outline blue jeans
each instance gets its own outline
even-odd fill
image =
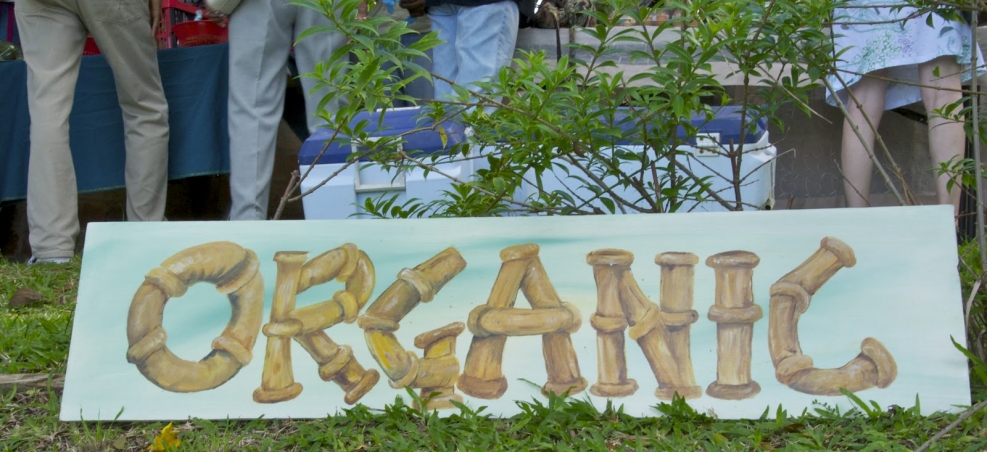
[[[519,11],[516,3],[511,0],[492,4],[477,6],[465,6],[446,4],[429,8],[428,15],[432,24],[432,30],[438,32],[438,38],[444,42],[433,49],[433,72],[460,85],[475,90],[474,82],[493,77],[503,68],[511,64],[517,39],[519,20]],[[451,86],[446,82],[436,79],[434,83],[436,100],[453,93]]]
[[[410,96],[418,100],[429,100],[434,99],[434,91],[431,78],[427,76],[417,78],[404,86],[400,93]],[[425,57],[415,57],[411,61],[428,71],[432,71],[432,49],[428,49]],[[408,47],[420,40],[423,35],[418,33],[411,33],[400,36],[401,43],[404,47]],[[401,100],[394,99],[393,102],[393,107],[409,107],[415,105],[422,105],[422,101],[414,104]],[[406,79],[413,73],[409,70],[405,71],[396,71],[395,75],[402,80]],[[380,71],[383,71],[395,67],[393,63],[389,61],[384,61],[381,65]],[[358,60],[354,54],[349,54],[350,63],[356,63]]]
[[[424,99],[429,100],[434,98],[434,89],[430,77],[425,77],[417,78],[404,87],[404,93],[417,99]],[[432,70],[432,60],[433,52],[430,48],[426,53],[426,57],[417,57],[412,61],[427,70]],[[408,34],[401,37],[402,44],[407,47],[421,39],[421,34]]]

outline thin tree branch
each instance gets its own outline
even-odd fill
[[[984,400],[975,405],[963,413],[953,422],[939,432],[914,451],[917,452],[923,452],[929,448],[935,442],[943,437],[967,419],[987,406],[987,400]]]
[[[279,204],[275,213],[272,219],[276,220],[280,219],[281,215],[286,204],[288,200],[290,193],[294,190],[295,184],[299,176],[299,171],[297,170],[292,171],[290,180],[286,187],[285,191],[280,200]]]

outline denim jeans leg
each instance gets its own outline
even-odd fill
[[[393,107],[400,108],[409,106],[405,101],[396,99],[395,100],[394,96],[402,93],[398,91],[394,91],[394,83],[388,80],[384,85],[391,91],[390,96],[392,99]],[[384,60],[380,65],[378,71],[382,73],[391,70],[395,67],[394,63],[388,60]],[[396,70],[391,74],[392,80],[398,80],[401,76],[401,72]],[[351,63],[357,63],[358,59],[355,54],[350,53],[349,58]],[[378,46],[377,50],[380,51],[381,47]]]
[[[457,16],[457,38],[456,42],[459,70],[454,81],[475,90],[476,86],[469,86],[475,82],[496,77],[501,68],[511,65],[517,39],[519,20],[519,11],[516,3],[511,0],[473,7],[462,7]]]
[[[449,4],[444,4],[429,9],[428,15],[432,25],[432,30],[437,32],[439,40],[444,41],[432,49],[433,57],[433,67],[432,72],[448,80],[456,80],[459,70],[459,64],[456,50],[457,46],[457,25],[459,12],[462,7]],[[434,79],[434,99],[441,99],[453,93],[450,85],[443,80]]]
[[[434,98],[434,89],[430,78],[426,77],[419,77],[412,81],[404,87],[403,93],[417,99],[429,100]],[[417,57],[411,61],[428,71],[432,71],[432,49],[426,51],[426,57]],[[407,47],[421,39],[422,34],[415,33],[401,36],[402,44]],[[414,74],[411,70],[405,69],[402,73],[404,80]]]
[[[429,16],[432,20],[432,30],[439,30],[439,39],[449,40],[448,44],[443,44],[439,47],[451,46],[455,55],[454,59],[447,56],[447,49],[435,47],[434,73],[441,75],[448,72],[439,68],[455,61],[456,70],[451,78],[457,84],[475,90],[474,82],[496,77],[500,69],[511,64],[517,39],[519,13],[517,3],[508,0],[487,5],[473,6],[446,5],[429,10]],[[437,99],[453,90],[444,83],[436,82],[435,95]],[[444,15],[447,10],[455,11],[455,25],[447,24],[448,16]],[[448,29],[453,32],[451,41],[441,34]]]

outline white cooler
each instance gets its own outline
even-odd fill
[[[736,201],[733,186],[728,179],[732,179],[733,171],[730,159],[711,150],[718,150],[721,154],[729,143],[739,143],[741,110],[735,106],[715,107],[715,117],[709,122],[705,116],[698,116],[692,121],[699,129],[696,139],[689,140],[687,145],[680,147],[679,158],[684,158],[683,164],[698,177],[712,176],[707,182],[720,198],[729,201]],[[744,180],[741,187],[741,199],[746,204],[744,210],[773,208],[774,202],[775,161],[777,150],[769,141],[766,120],[757,121],[756,130],[745,137],[740,175]],[[556,170],[552,173],[545,172],[542,176],[542,188],[548,192],[560,190],[573,194],[573,199],[591,199],[594,193],[585,188],[580,188],[584,183],[575,177],[587,178],[584,172],[556,158]],[[684,202],[677,212],[704,211],[724,211],[729,210],[711,198],[702,202],[690,201]],[[626,200],[639,200],[639,194],[631,188],[614,187],[613,192]],[[643,146],[628,141],[617,145],[632,152],[643,152]],[[626,173],[630,173],[641,166],[638,162],[622,161],[621,168]],[[524,193],[521,198],[538,194],[534,184],[525,184]],[[603,203],[595,199],[591,204],[608,213]],[[617,180],[612,175],[603,180],[609,187]],[[656,163],[660,167],[668,165],[667,158]],[[585,167],[586,159],[576,158]],[[622,124],[622,128],[630,128],[630,124]],[[636,205],[646,207],[643,200]],[[527,180],[533,180],[533,174],[529,174]],[[680,130],[679,135],[684,137],[684,130]],[[627,213],[637,212],[628,208]],[[559,168],[559,163],[566,168]],[[615,213],[621,213],[618,208]]]
[[[416,198],[424,202],[440,198],[445,190],[449,190],[452,180],[432,171],[426,176],[424,169],[417,167],[400,172],[396,167],[386,171],[378,165],[364,160],[351,165],[319,188],[302,198],[305,219],[327,219],[372,218],[359,208],[368,198],[375,198],[383,194],[386,198],[394,194],[398,196],[396,204],[402,204],[409,199]],[[366,150],[351,144],[348,137],[337,136],[320,157],[320,153],[332,135],[332,130],[321,129],[304,142],[298,156],[301,175],[305,174],[312,161],[317,163],[300,185],[303,193],[317,186],[345,165],[351,154]],[[381,128],[377,128],[379,112],[359,114],[354,121],[368,120],[370,136],[392,136],[430,125],[428,119],[420,116],[418,106],[387,110]],[[446,154],[464,140],[463,130],[447,126],[445,146],[438,131],[420,131],[404,137],[403,150],[412,156],[440,153]],[[467,182],[473,174],[472,159],[446,159],[434,166],[445,175]]]

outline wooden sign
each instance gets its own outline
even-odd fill
[[[971,403],[966,361],[950,340],[965,343],[955,238],[949,206],[655,215],[454,219],[90,224],[88,231],[61,415],[62,420],[146,420],[198,418],[319,418],[358,403],[380,409],[413,390],[442,415],[458,412],[455,402],[505,417],[519,412],[515,401],[545,400],[548,392],[588,399],[602,409],[609,399],[634,416],[656,416],[655,405],[681,395],[696,409],[724,418],[755,418],[780,405],[792,413],[814,405],[851,406],[842,389],[884,406],[911,406],[920,398],[923,412],[950,411]]]

